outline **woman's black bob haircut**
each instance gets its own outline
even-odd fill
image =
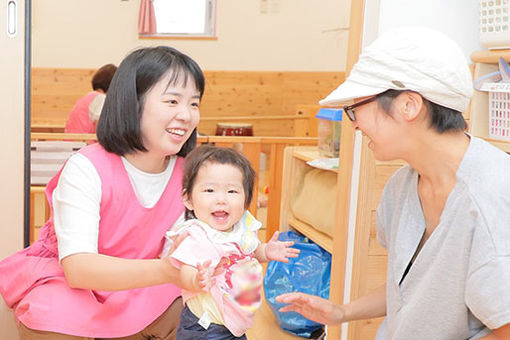
[[[97,131],[98,141],[107,151],[121,156],[136,151],[147,151],[142,140],[140,122],[143,112],[146,95],[151,88],[165,75],[172,72],[168,86],[182,83],[185,87],[188,81],[193,81],[202,98],[205,85],[205,79],[202,71],[196,62],[188,56],[171,47],[162,46],[137,49],[130,53],[121,63],[116,71],[108,90],[104,105],[98,122]],[[197,142],[197,133],[196,128],[177,154],[183,157],[195,147]]]

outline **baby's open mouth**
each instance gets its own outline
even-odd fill
[[[227,219],[229,215],[229,213],[223,210],[218,210],[220,211],[214,211],[212,214],[214,218],[218,221],[223,221]]]

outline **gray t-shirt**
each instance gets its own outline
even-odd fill
[[[481,139],[471,137],[470,144],[457,171],[457,182],[447,200],[438,225],[422,248],[404,279],[399,283],[419,244],[425,229],[425,222],[418,195],[418,173],[408,165],[398,170],[387,183],[377,213],[377,234],[379,243],[388,250],[387,291],[387,317],[379,329],[377,339],[407,340],[430,339],[476,339],[510,322],[510,156]]]

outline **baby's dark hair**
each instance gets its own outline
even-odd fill
[[[252,199],[256,173],[248,160],[239,152],[230,148],[219,147],[203,145],[198,147],[189,153],[184,160],[183,191],[183,196],[191,194],[199,171],[202,166],[209,163],[229,164],[239,169],[243,176],[243,188],[245,195],[245,208],[248,208]],[[185,216],[185,220],[196,218],[193,211],[186,209]]]

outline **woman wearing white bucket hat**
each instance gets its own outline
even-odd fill
[[[408,164],[396,172],[386,185],[377,212],[377,235],[379,243],[388,249],[388,267],[386,284],[368,295],[345,305],[340,306],[320,298],[300,293],[281,294],[277,301],[288,304],[280,311],[295,311],[315,321],[326,324],[338,324],[346,321],[387,316],[377,333],[377,339],[510,339],[510,188],[510,156],[482,140],[465,133],[466,125],[461,113],[467,108],[472,92],[472,80],[464,55],[453,41],[439,32],[425,28],[407,27],[386,32],[364,50],[346,81],[320,103],[335,106],[353,99],[355,104],[343,107],[355,128],[361,130],[370,140],[368,145],[378,160],[404,159]]]

